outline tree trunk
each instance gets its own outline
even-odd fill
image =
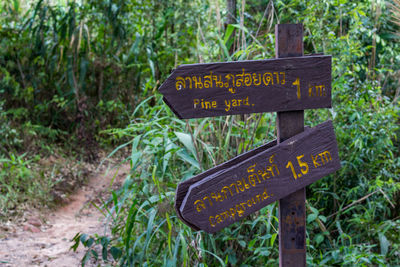
[[[228,24],[234,24],[237,22],[236,18],[237,10],[236,5],[237,1],[235,0],[227,0],[227,15],[225,23],[225,30]],[[235,41],[236,30],[234,30],[231,35],[228,43],[231,43],[232,41],[232,44],[229,49],[229,52],[231,56],[235,50],[235,44],[234,39]]]
[[[225,24],[232,24],[236,23],[236,15],[237,11],[236,6],[236,0],[227,0],[227,9],[228,13],[227,14],[227,18]]]

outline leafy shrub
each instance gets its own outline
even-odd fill
[[[398,205],[400,162],[398,156],[399,108],[393,101],[398,84],[395,78],[395,67],[398,62],[399,45],[392,43],[393,35],[388,34],[394,27],[387,19],[389,10],[379,1],[372,5],[367,1],[335,1],[325,0],[321,2],[309,1],[279,1],[269,4],[262,16],[259,1],[246,1],[247,23],[227,26],[223,39],[218,27],[198,28],[199,34],[207,33],[197,47],[208,61],[272,57],[274,41],[271,32],[260,31],[254,27],[254,18],[267,25],[268,21],[293,22],[294,17],[302,21],[305,27],[305,53],[322,52],[333,55],[333,109],[306,111],[306,124],[314,125],[328,119],[333,119],[343,168],[335,174],[320,180],[307,188],[308,201],[307,206],[307,263],[312,266],[341,266],[398,265],[399,229],[400,222],[395,210]],[[122,265],[146,264],[151,265],[195,265],[208,266],[231,265],[277,265],[278,255],[276,242],[277,232],[277,205],[271,205],[246,219],[213,235],[193,231],[179,221],[174,215],[172,199],[177,183],[263,142],[266,131],[269,139],[274,137],[274,116],[270,114],[182,121],[175,119],[156,96],[155,106],[149,104],[149,100],[139,105],[131,124],[124,129],[109,130],[105,133],[121,137],[130,137],[130,141],[125,144],[131,148],[131,155],[127,160],[131,161],[132,170],[121,190],[115,192],[105,208],[112,219],[111,236],[83,237],[77,234],[75,248],[83,239],[92,238],[91,244],[83,242],[88,248],[87,259],[96,251],[94,243],[100,244],[103,249],[103,260],[112,260]],[[228,52],[233,44],[229,42],[233,29],[239,31],[234,42],[241,43],[232,54]],[[116,257],[106,259],[104,255],[109,253]],[[262,40],[266,43],[258,46],[258,40]]]
[[[202,266],[237,265],[278,265],[277,235],[277,205],[273,204],[213,236],[193,231],[179,221],[174,214],[173,197],[177,183],[275,137],[275,114],[256,114],[182,121],[175,118],[155,91],[176,64],[187,63],[268,58],[274,57],[274,36],[272,32],[273,24],[300,22],[304,24],[305,53],[323,53],[332,55],[333,109],[306,111],[306,125],[313,125],[333,118],[343,167],[335,174],[320,180],[307,188],[307,224],[308,264],[318,266],[399,265],[399,179],[400,175],[398,73],[400,45],[394,33],[399,29],[389,19],[392,14],[383,1],[324,0],[320,1],[263,1],[247,0],[244,9],[238,6],[237,23],[223,26],[223,20],[226,13],[221,1],[101,1],[67,2],[66,6],[52,5],[40,0],[25,14],[21,14],[17,5],[6,4],[2,9],[0,36],[0,93],[2,102],[0,112],[2,141],[1,153],[9,155],[4,158],[3,180],[9,179],[6,173],[15,173],[17,185],[33,172],[27,167],[33,162],[14,153],[35,136],[60,139],[64,132],[73,133],[79,126],[101,132],[98,138],[105,144],[121,144],[113,153],[122,148],[129,148],[131,153],[126,159],[132,168],[122,188],[114,192],[103,208],[111,222],[111,235],[76,235],[74,249],[81,243],[88,248],[83,263],[92,257],[123,265],[197,265]],[[28,189],[21,187],[7,187],[5,182],[1,190],[7,194]]]
[[[202,169],[209,168],[215,164],[216,159],[221,162],[226,160],[227,150],[219,147],[228,147],[228,153],[233,143],[237,148],[230,151],[232,157],[242,145],[236,143],[248,126],[254,130],[258,120],[249,117],[246,124],[239,121],[235,129],[226,127],[233,122],[223,119],[205,119],[188,123],[173,118],[158,94],[154,108],[149,105],[153,96],[140,104],[134,113],[135,118],[127,128],[111,130],[107,133],[133,137],[125,146],[130,146],[131,154],[127,159],[131,164],[131,171],[120,190],[112,193],[112,197],[108,204],[108,215],[112,221],[111,229],[114,237],[78,235],[74,238],[75,242],[74,249],[81,243],[89,248],[83,262],[92,257],[111,262],[116,262],[120,265],[141,265],[145,263],[151,265],[182,265],[191,266],[201,262],[213,265],[235,264],[246,261],[250,264],[267,262],[276,264],[277,260],[267,257],[278,253],[276,248],[262,247],[274,244],[277,236],[277,214],[276,204],[266,207],[254,217],[254,221],[237,223],[235,227],[225,229],[215,237],[195,232],[179,221],[174,214],[173,203],[177,181],[189,178]],[[264,121],[268,122],[271,114],[264,114]],[[101,257],[97,250],[96,244],[101,246]],[[214,131],[215,129],[225,129],[221,132]],[[199,150],[200,145],[203,151]],[[248,235],[249,230],[252,234]]]
[[[46,180],[42,179],[33,169],[33,167],[39,158],[37,158],[30,160],[25,159],[25,155],[18,156],[11,154],[9,159],[5,158],[0,158],[0,216],[0,220],[4,220],[8,219],[8,215],[12,214],[16,215],[25,206],[39,204],[51,200],[49,198],[50,194],[51,184],[47,184]],[[32,202],[29,204],[26,202]]]

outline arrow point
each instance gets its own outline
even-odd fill
[[[183,119],[183,118],[173,107],[166,98],[167,97],[163,97],[163,100],[166,105],[170,108],[179,119]]]

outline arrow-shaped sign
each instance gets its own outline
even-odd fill
[[[195,229],[200,229],[210,233],[214,233],[273,202],[294,192],[339,169],[340,165],[336,140],[331,120],[309,129],[277,145],[250,153],[251,157],[242,156],[230,167],[217,167],[206,172],[209,176],[200,175],[194,178],[194,184],[187,180],[186,185],[190,185],[179,208],[179,215],[191,226]]]
[[[191,227],[196,230],[200,230],[199,228],[185,220],[182,216],[180,212],[180,208],[187,193],[191,185],[196,183],[200,181],[209,176],[213,175],[218,172],[221,172],[235,166],[239,163],[252,157],[276,145],[277,143],[275,139],[274,141],[270,142],[259,147],[249,151],[241,154],[234,158],[219,165],[204,172],[193,177],[178,184],[176,191],[175,202],[175,209],[179,218],[184,222]]]
[[[181,65],[172,73],[159,89],[164,96],[164,100],[179,118],[195,118],[241,114],[323,108],[331,108],[331,56],[318,55],[301,57],[248,61],[242,61],[219,63]]]

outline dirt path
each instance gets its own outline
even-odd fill
[[[84,254],[84,250],[81,244],[76,252],[69,251],[72,244],[70,241],[78,232],[90,234],[97,233],[101,233],[105,231],[103,217],[99,211],[90,204],[93,201],[97,202],[96,199],[106,196],[109,190],[109,186],[117,170],[114,169],[107,172],[104,170],[90,179],[87,185],[78,190],[70,199],[69,203],[55,211],[45,215],[38,214],[29,218],[23,225],[16,227],[12,233],[0,233],[0,266],[16,266],[20,267],[29,266],[51,266],[64,267],[80,266],[80,261]],[[129,163],[120,167],[114,181],[113,186],[119,186],[129,171]]]

